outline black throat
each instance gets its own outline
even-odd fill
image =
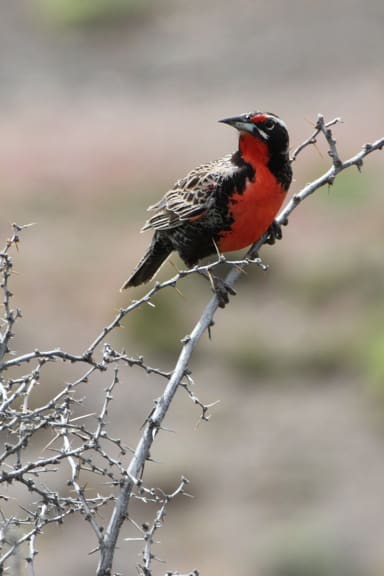
[[[292,169],[290,160],[288,154],[274,153],[276,154],[272,154],[268,163],[268,167],[272,173],[280,183],[284,190],[288,190],[292,180]]]

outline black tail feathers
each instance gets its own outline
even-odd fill
[[[163,238],[156,232],[151,243],[151,244],[145,254],[136,267],[131,275],[121,288],[121,291],[131,287],[138,286],[151,280],[166,259],[173,250],[173,248],[169,241]]]

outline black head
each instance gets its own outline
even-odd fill
[[[274,153],[278,153],[288,155],[289,151],[289,137],[286,124],[277,115],[270,113],[258,112],[254,112],[240,115],[236,117],[227,118],[219,121],[233,127],[241,132],[245,132],[265,142]]]

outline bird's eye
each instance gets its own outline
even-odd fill
[[[275,126],[275,123],[273,119],[269,118],[270,119],[266,119],[264,123],[264,127],[268,130],[272,130]]]

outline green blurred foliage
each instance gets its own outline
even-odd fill
[[[382,327],[367,336],[361,349],[362,364],[365,376],[369,387],[380,399],[384,401],[384,331]]]
[[[322,188],[317,195],[319,199],[325,199],[329,206],[329,195],[332,199],[332,208],[336,209],[352,211],[357,207],[367,201],[380,178],[373,170],[368,171],[364,171],[364,169],[360,172],[355,168],[339,173],[332,186]],[[308,171],[308,182],[316,179],[324,170],[322,166],[315,164]]]
[[[74,26],[78,27],[110,22],[119,22],[122,17],[129,18],[136,15],[146,13],[150,6],[151,0],[35,0],[36,8],[43,17],[51,23],[70,27]]]
[[[331,189],[335,200],[334,204],[345,210],[346,208],[353,209],[358,205],[366,201],[367,197],[374,186],[374,183],[376,179],[373,173],[369,172],[360,172],[357,169],[353,170],[348,170],[338,175]]]
[[[294,347],[290,350],[284,350],[261,342],[255,343],[251,346],[242,345],[238,347],[234,346],[226,353],[226,361],[243,377],[254,376],[256,380],[261,377],[284,379],[289,375],[297,375],[311,377],[326,377],[335,373],[345,371],[348,366],[354,366],[355,349],[349,342],[332,339],[326,342],[320,341],[313,346]]]
[[[288,531],[284,530],[278,534],[272,544],[267,547],[263,564],[263,568],[260,573],[264,576],[361,576],[366,575],[365,567],[352,548],[345,544],[340,545],[332,535],[312,526],[305,528],[294,524]]]
[[[282,553],[280,557],[278,555],[274,561],[266,572],[266,576],[362,576],[362,572],[347,555],[344,557],[330,551],[313,548],[315,549],[304,549]]]
[[[182,312],[183,302],[174,290],[169,291],[161,291],[152,301],[155,305],[155,307],[148,305],[140,308],[132,314],[130,314],[126,326],[138,350],[153,354],[173,357],[181,348],[180,340],[187,333],[188,327],[188,320]]]
[[[379,266],[375,259],[369,260],[355,253],[352,257],[347,257],[342,261],[334,261],[331,255],[328,260],[320,261],[320,259],[316,262],[316,266],[306,270],[304,275],[292,275],[286,279],[286,290],[289,290],[293,297],[298,298],[301,306],[305,305],[312,310],[323,308],[327,303],[338,300],[342,301],[353,296],[357,302],[369,307],[373,302],[381,302],[384,285],[384,272]]]

